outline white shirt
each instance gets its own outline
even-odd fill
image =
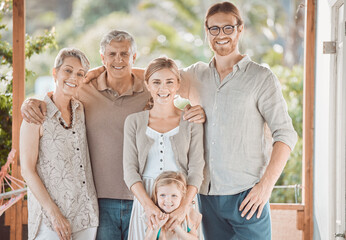
[[[147,160],[145,168],[143,173],[143,177],[156,179],[158,175],[165,171],[179,171],[179,168],[175,160],[170,139],[170,137],[176,135],[179,131],[179,126],[165,133],[160,133],[156,131],[149,127],[147,127],[146,133],[148,137],[152,138],[155,142],[154,143],[149,151]]]

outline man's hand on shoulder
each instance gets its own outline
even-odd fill
[[[93,79],[97,78],[98,77],[106,70],[104,66],[100,66],[89,70],[86,75],[84,79],[83,83],[88,83]]]
[[[183,119],[189,121],[189,122],[200,123],[204,123],[206,120],[206,116],[204,110],[200,105],[192,106],[189,103],[184,109],[184,114]]]
[[[27,98],[23,103],[21,107],[21,112],[23,119],[29,123],[40,124],[42,124],[45,118],[47,110],[46,103],[43,101],[37,99],[31,98]]]

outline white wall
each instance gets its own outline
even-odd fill
[[[330,156],[329,144],[330,146],[329,131],[331,126],[329,116],[330,110],[330,91],[331,87],[330,74],[330,60],[332,55],[323,54],[323,41],[331,41],[331,9],[327,0],[318,0],[317,3],[316,53],[315,98],[315,128],[314,139],[315,143],[314,148],[314,240],[324,239],[334,239],[330,236],[331,228],[331,222],[332,220],[330,215],[333,211],[333,202],[330,196],[335,195],[331,192],[334,189],[329,186],[332,184],[331,177],[334,169],[329,160]]]

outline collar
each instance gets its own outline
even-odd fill
[[[49,96],[47,94],[44,99],[47,105],[47,116],[48,118],[52,118],[56,115],[58,115],[59,118],[61,114],[61,112],[60,111]],[[72,103],[72,112],[76,112],[74,111],[79,107],[81,103],[75,99],[73,98],[71,99]]]
[[[251,62],[251,58],[247,55],[245,55],[240,61],[235,64],[233,68],[238,68],[236,69],[243,71],[244,73],[249,62]],[[215,58],[214,56],[210,62],[209,63],[209,67],[211,68],[215,68],[216,70],[215,63]]]
[[[131,74],[133,81],[133,86],[126,92],[122,95],[131,95],[135,92],[142,92],[144,89],[144,81],[141,79],[140,79],[133,74]],[[108,89],[114,91],[114,90],[107,86],[107,80],[106,82],[107,75],[107,71],[105,71],[96,79],[97,85],[98,92],[99,91],[103,91]]]

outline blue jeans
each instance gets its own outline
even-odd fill
[[[246,215],[243,219],[239,210],[240,205],[251,189],[234,195],[199,195],[199,207],[202,214],[202,221],[204,236],[206,240],[213,240],[217,239],[230,240],[271,240],[271,223],[269,202],[267,202],[263,210],[260,218],[256,218],[257,210],[250,220],[246,220]]]
[[[128,231],[133,202],[132,200],[109,199],[103,198],[98,199],[99,209],[99,225],[96,238],[98,240],[127,240],[128,236]]]

